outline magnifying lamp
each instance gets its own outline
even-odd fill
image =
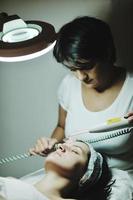
[[[14,15],[8,16],[7,13],[0,13],[0,61],[7,62],[14,62],[27,60],[35,58],[40,56],[48,52],[54,47],[56,40],[56,35],[54,27],[50,24],[46,22],[34,20],[35,21],[25,21],[21,19],[18,15]]]

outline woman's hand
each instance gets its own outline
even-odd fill
[[[29,149],[29,153],[32,155],[36,155],[45,156],[51,151],[54,145],[58,142],[57,139],[53,138],[41,137],[43,138],[38,139],[36,142],[35,146]]]
[[[129,123],[133,123],[133,112],[130,112],[128,113],[124,116],[127,120],[128,118]]]

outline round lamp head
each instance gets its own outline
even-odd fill
[[[2,12],[0,15],[5,17],[0,17],[0,47],[0,61],[7,62],[23,61],[35,58],[44,54],[51,50],[54,46],[56,41],[56,35],[54,27],[50,24],[46,22],[42,21],[24,21],[21,19],[16,15],[11,16],[5,15],[4,16]]]

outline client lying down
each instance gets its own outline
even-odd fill
[[[29,185],[31,184],[26,183],[21,180],[13,178],[6,178],[0,177],[0,199],[3,200],[49,200],[76,199],[80,199],[84,200],[87,199],[91,200],[100,199],[105,200],[103,199],[108,199],[110,191],[111,182],[108,184],[111,179],[111,174],[106,164],[105,158],[103,159],[102,155],[98,153],[89,145],[89,146],[85,143],[81,141],[76,141],[68,140],[68,141],[58,144],[56,150],[48,155],[45,160],[45,170],[46,174],[43,179],[42,179],[34,185]]]

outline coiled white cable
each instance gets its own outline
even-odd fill
[[[0,167],[4,164],[18,160],[23,159],[25,159],[31,156],[30,153],[23,153],[25,154],[20,154],[13,156],[8,157],[1,159],[0,160]]]
[[[23,153],[25,154],[21,154],[15,155],[1,159],[0,160],[0,167],[5,164],[19,160],[24,159],[31,157],[31,154],[29,153]],[[57,144],[55,144],[51,150],[50,149],[49,153],[56,150],[57,146]]]
[[[94,143],[98,142],[102,142],[102,141],[116,137],[127,134],[131,133],[131,132],[133,129],[133,127],[128,127],[118,130],[106,132],[106,136],[104,136],[100,134],[99,133],[99,137],[95,137],[95,134],[92,135],[88,134],[90,132],[87,130],[82,130],[78,132],[77,132],[73,135],[70,137],[73,138],[80,139],[91,144]],[[8,157],[1,159],[0,160],[0,167],[4,164],[18,160],[23,159],[25,159],[31,157],[30,153],[25,153],[23,154],[19,154],[14,156]],[[55,144],[51,150],[50,152],[56,150],[57,146],[57,144]]]

